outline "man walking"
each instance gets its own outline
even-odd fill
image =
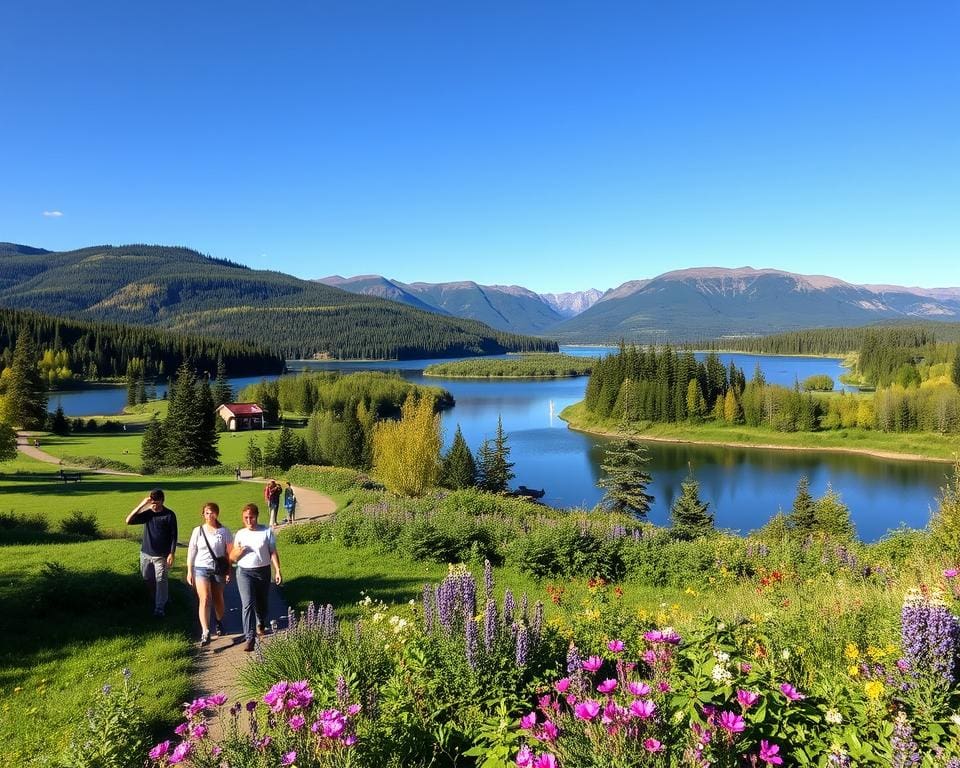
[[[276,528],[278,524],[278,513],[282,489],[280,485],[275,479],[271,479],[264,490],[264,497],[267,503],[269,512],[269,525],[271,529]]]
[[[168,575],[174,561],[178,535],[176,514],[164,505],[165,493],[159,488],[151,491],[129,514],[126,519],[126,525],[144,524],[144,529],[140,557],[141,574],[148,585],[154,600],[154,616],[163,617],[168,599]]]

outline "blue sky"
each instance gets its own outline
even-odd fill
[[[186,245],[212,255],[307,277],[377,273],[407,281],[472,280],[554,291],[609,287],[675,269],[706,265],[770,267],[868,282],[931,286],[960,286],[960,3],[946,2],[487,2],[148,3],[10,0],[0,6],[4,44],[0,64],[0,239],[55,249],[134,242]]]

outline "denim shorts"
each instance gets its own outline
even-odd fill
[[[225,577],[216,575],[213,568],[203,567],[198,567],[194,566],[194,579],[204,579],[211,582],[221,583],[225,583]]]

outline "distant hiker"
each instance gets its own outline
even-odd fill
[[[290,525],[294,520],[297,501],[294,491],[289,481],[288,481],[283,492],[284,508],[285,506],[286,516],[285,523]]]
[[[220,638],[224,633],[223,621],[224,613],[224,590],[231,577],[231,566],[227,555],[234,540],[230,530],[219,522],[219,505],[209,501],[202,509],[202,524],[193,529],[188,546],[187,563],[187,582],[196,589],[199,601],[199,619],[201,627],[200,645],[207,645],[210,641],[209,615],[211,601],[214,609],[216,635]]]
[[[128,515],[125,521],[127,525],[144,525],[144,529],[140,557],[141,574],[147,583],[154,601],[154,616],[163,617],[168,599],[168,575],[174,561],[178,538],[177,519],[175,513],[164,505],[165,496],[162,489],[157,488],[151,491]]]
[[[276,527],[278,523],[278,513],[282,488],[278,482],[271,478],[264,490],[264,497],[268,507],[269,513],[269,524],[271,528]]]
[[[246,640],[244,651],[249,652],[255,649],[256,637],[266,635],[271,564],[274,569],[274,583],[280,585],[282,581],[279,558],[272,528],[258,524],[259,511],[256,504],[246,504],[242,511],[243,528],[236,533],[230,553],[230,560],[237,564],[237,583],[241,599],[244,636]]]
[[[235,477],[236,475],[236,480],[241,480],[241,467],[238,465],[236,468]]]

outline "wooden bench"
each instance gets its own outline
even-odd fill
[[[75,482],[79,482],[81,478],[81,472],[64,472],[62,469],[59,474],[60,474],[60,479],[65,483],[69,481]]]

